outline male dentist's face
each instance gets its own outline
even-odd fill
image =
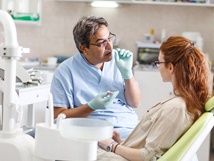
[[[85,57],[91,64],[96,66],[100,68],[104,64],[102,63],[107,62],[111,60],[112,59],[112,55],[113,45],[109,40],[110,33],[108,29],[105,25],[101,25],[92,38],[91,36],[89,40],[90,43],[89,48],[85,48],[85,52],[83,53]]]

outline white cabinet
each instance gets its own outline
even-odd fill
[[[14,20],[16,24],[23,24],[40,25],[41,23],[41,14],[42,0],[2,0],[1,9],[9,12]]]
[[[134,75],[139,84],[142,93],[142,97],[140,106],[136,109],[135,110],[139,117],[139,118],[150,108],[156,104],[164,99],[168,98],[172,93],[172,87],[171,83],[167,82],[163,82],[161,77],[159,71],[154,69],[150,70],[143,70],[139,69],[135,70],[134,71]]]
[[[35,112],[36,110],[39,111],[35,108],[40,108],[39,110],[41,110],[44,112],[39,114],[42,115],[39,117],[44,119],[42,120],[45,120],[45,112],[47,104],[48,98],[50,91],[50,84],[44,84],[42,85],[36,86],[23,88],[21,87],[16,89],[17,93],[19,97],[20,105],[22,106],[24,114],[22,122],[22,125],[30,129],[34,127],[35,123],[35,118],[39,116],[35,116]],[[27,104],[27,108],[23,107]],[[40,103],[40,106],[38,106],[38,103]],[[41,104],[42,103],[44,104]]]

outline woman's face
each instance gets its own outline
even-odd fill
[[[172,69],[173,67],[171,63],[165,64],[167,63],[160,63],[159,65],[159,69],[163,82],[172,82],[172,75],[173,69]],[[165,62],[164,57],[164,56],[160,50],[158,60],[160,62]]]

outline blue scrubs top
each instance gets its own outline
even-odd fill
[[[55,71],[52,81],[51,86],[51,92],[53,95],[53,105],[59,107],[77,108],[77,107],[87,103],[93,99],[99,94],[109,91],[119,91],[118,96],[114,100],[108,107],[107,109],[101,110],[96,110],[87,117],[105,120],[111,122],[115,128],[129,128],[133,129],[138,122],[138,117],[134,111],[126,102],[124,95],[125,84],[120,72],[117,67],[114,59],[108,62],[104,63],[103,71],[96,67],[92,65],[86,60],[82,54],[78,53],[77,54],[69,58],[60,64]]]

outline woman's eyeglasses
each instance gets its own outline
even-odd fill
[[[111,43],[115,40],[116,36],[115,34],[111,33],[110,33],[108,38],[99,43],[94,44],[90,43],[88,44],[100,47],[104,47],[104,49],[107,45],[107,44],[111,42]]]
[[[159,65],[162,63],[167,63],[165,62],[156,61],[152,64],[156,67],[159,68]]]

